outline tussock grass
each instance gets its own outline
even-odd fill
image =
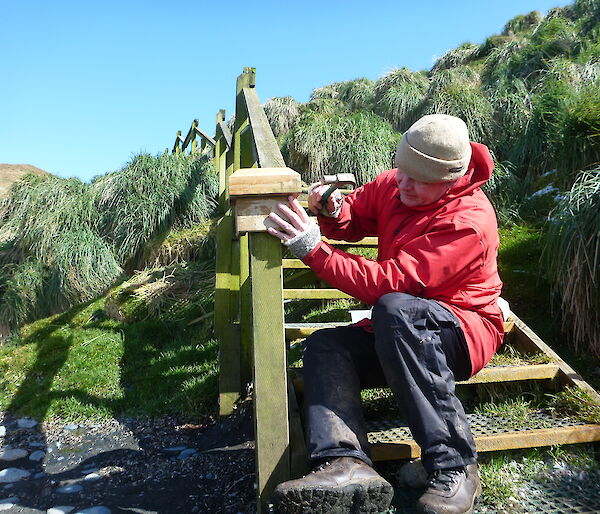
[[[212,261],[216,254],[216,221],[211,218],[204,222],[199,223],[189,228],[171,230],[166,237],[155,237],[145,244],[142,260],[150,268],[154,268],[186,263],[192,261]]]
[[[342,82],[334,82],[336,83],[329,84],[325,86],[315,88],[311,93],[311,100],[330,99],[336,99],[339,95],[341,89],[344,83]]]
[[[532,94],[521,79],[505,76],[491,86],[486,86],[485,91],[493,109],[494,117],[498,122],[499,127],[497,131],[496,150],[499,155],[508,155],[519,141],[527,127],[532,116]]]
[[[423,74],[413,72],[405,68],[392,70],[375,82],[376,111],[396,128],[402,131],[406,130],[421,116],[422,105],[429,83],[428,79]]]
[[[300,104],[291,97],[278,97],[272,98],[266,101],[263,106],[266,115],[272,130],[275,137],[278,138],[286,134],[292,127],[300,114]]]
[[[99,228],[101,234],[114,246],[118,259],[124,263],[138,256],[145,242],[157,234],[165,233],[174,225],[190,226],[194,223],[206,220],[214,210],[217,187],[217,177],[212,173],[211,164],[206,158],[197,160],[183,155],[164,155],[156,157],[146,154],[137,156],[121,171],[103,176],[93,184],[93,194],[100,213]]]
[[[32,257],[20,263],[7,264],[0,269],[0,293],[1,297],[0,312],[0,335],[7,336],[11,329],[22,324],[29,319],[33,319],[46,310],[44,285],[47,281],[49,272],[39,260]]]
[[[500,163],[496,161],[494,170],[491,178],[482,188],[494,206],[498,219],[499,225],[505,227],[518,224],[522,221],[519,210],[526,193],[522,179],[517,176],[514,171],[514,166],[509,162]]]
[[[351,171],[359,183],[364,183],[382,171],[392,167],[392,160],[399,137],[393,130],[390,124],[375,114],[358,112],[353,114],[337,113],[331,116],[324,113],[310,112],[302,116],[291,132],[288,144],[290,165],[301,173],[305,182],[317,182],[323,174]]]
[[[145,270],[135,273],[131,278],[115,288],[107,295],[104,309],[109,316],[117,321],[134,322],[154,318],[166,320],[188,319],[197,318],[212,312],[213,307],[215,274],[212,262],[205,263],[198,262]]]
[[[480,79],[479,74],[470,68],[465,66],[442,70],[432,75],[424,104],[423,114],[430,114],[441,113],[456,116],[464,120],[468,128],[471,140],[493,145],[494,141],[494,134],[496,130],[492,105],[480,87]]]
[[[430,72],[435,73],[441,70],[453,68],[464,65],[479,57],[480,46],[472,43],[467,42],[454,49],[448,50],[443,56],[438,59],[432,68]]]
[[[217,178],[208,159],[173,155],[158,156],[142,155],[136,157],[120,171],[98,178],[90,185],[75,179],[63,179],[52,176],[27,176],[13,187],[10,195],[0,203],[0,321],[3,335],[25,322],[63,310],[75,304],[97,298],[120,278],[124,268],[144,267],[149,256],[146,245],[159,250],[151,257],[155,261],[184,254],[180,244],[178,249],[161,244],[171,229],[190,230],[195,227],[195,247],[184,252],[189,256],[204,254],[210,258],[209,244],[203,245],[204,239],[209,240],[210,229],[206,224],[216,205]]]
[[[561,117],[556,126],[557,138],[556,145],[558,148],[556,162],[564,170],[572,170],[583,169],[600,164],[600,80],[596,80],[593,84],[583,88],[567,100],[566,104]]]
[[[560,300],[560,307],[563,314],[563,327],[577,349],[584,350],[600,358],[600,233],[597,229],[600,225],[600,166],[591,170],[582,172],[571,189],[560,202],[553,214],[549,224],[545,243],[544,254],[553,285],[553,290]]]
[[[532,11],[525,15],[518,15],[508,21],[502,32],[503,35],[513,35],[521,33],[534,31],[541,23],[544,17],[539,11]]]
[[[373,82],[366,78],[361,78],[342,83],[339,89],[338,99],[345,103],[351,111],[372,110],[375,99],[375,86]]]

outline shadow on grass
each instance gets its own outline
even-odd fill
[[[21,465],[31,473],[30,477],[15,484],[10,493],[19,495],[19,506],[44,510],[64,502],[56,491],[58,485],[81,480],[87,469],[120,464],[139,460],[150,451],[158,451],[149,446],[148,418],[152,416],[163,417],[170,412],[176,416],[167,422],[174,440],[182,434],[176,434],[177,417],[182,412],[197,430],[204,427],[216,411],[217,385],[216,342],[207,340],[201,328],[191,330],[181,322],[166,322],[156,319],[129,324],[104,319],[103,312],[91,301],[52,319],[51,323],[29,333],[22,343],[35,346],[35,359],[8,405],[5,424],[10,428],[5,442],[16,447],[21,444],[12,415],[27,415],[41,421],[56,413],[77,420],[78,415],[83,419],[90,415],[118,418],[131,435],[124,447],[107,447],[107,441],[99,441],[101,452],[83,460],[76,455],[77,449],[63,456],[69,468],[48,466],[49,461],[56,461],[56,446],[49,443],[39,427],[27,436],[36,440],[35,449],[46,452],[45,462],[32,462],[25,459]],[[164,477],[164,481],[156,484],[162,495],[149,493],[146,500],[130,498],[132,506],[152,508],[154,503],[168,509],[169,489],[181,490],[172,477]],[[100,380],[105,371],[108,377],[106,383],[116,382],[118,386],[103,397],[94,393],[94,379]],[[79,388],[72,375],[65,379],[69,366],[75,366],[82,382]],[[88,506],[83,497],[71,504],[81,508]],[[98,498],[111,498],[107,491],[97,491]],[[14,467],[15,463],[0,462],[0,468]],[[88,356],[92,370],[84,370]],[[139,486],[136,495],[145,489]]]

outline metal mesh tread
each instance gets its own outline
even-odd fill
[[[539,412],[531,414],[526,420],[520,420],[518,425],[513,418],[471,414],[467,414],[477,447],[479,452],[533,447],[584,442],[600,441],[600,425],[587,424],[555,417]],[[374,460],[383,460],[419,457],[420,449],[412,437],[406,424],[398,420],[381,420],[367,423],[368,439],[371,445]]]
[[[530,482],[526,482],[519,489],[518,497],[499,508],[481,503],[474,508],[474,514],[505,514],[509,512],[522,513],[548,513],[557,514],[561,513],[596,514],[600,512],[600,475],[588,473],[584,478],[572,477],[546,479]],[[418,498],[422,494],[422,490],[396,488],[392,512],[407,514],[412,514],[416,512],[414,507]]]

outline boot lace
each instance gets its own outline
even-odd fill
[[[444,490],[449,491],[454,483],[458,482],[460,476],[466,472],[464,468],[457,469],[446,469],[436,470],[432,473],[429,478],[429,487],[440,490]]]
[[[318,472],[323,470],[330,466],[332,463],[332,461],[326,460],[318,465],[310,471],[310,474]]]

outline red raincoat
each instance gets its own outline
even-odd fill
[[[492,205],[480,188],[491,176],[494,164],[486,146],[471,142],[472,156],[468,172],[441,198],[432,204],[410,208],[401,203],[395,177],[396,169],[381,173],[375,180],[357,189],[345,199],[338,219],[319,216],[319,224],[324,235],[330,238],[355,242],[367,236],[379,236],[377,261],[340,251],[322,240],[303,260],[321,279],[371,306],[383,295],[390,292],[402,292],[438,301],[455,314],[460,321],[469,349],[473,375],[484,367],[501,344],[504,332],[502,315],[497,303],[502,284],[497,271],[497,253],[499,242],[496,218]],[[363,320],[359,325],[368,327],[371,321]]]

